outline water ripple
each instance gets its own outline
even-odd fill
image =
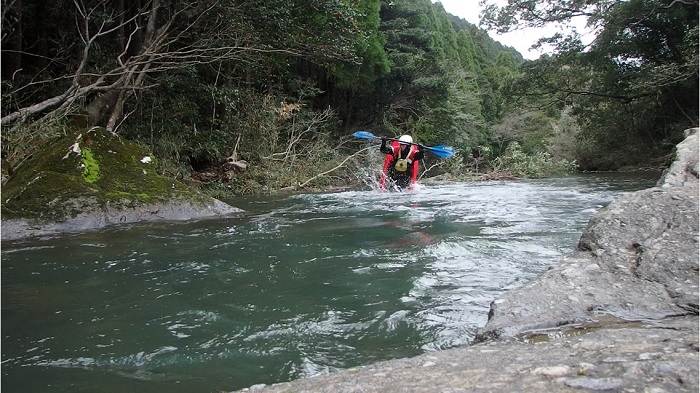
[[[14,391],[52,392],[69,385],[71,391],[218,391],[238,389],[262,382],[270,383],[467,344],[486,321],[490,303],[503,292],[525,284],[573,249],[590,216],[630,186],[605,178],[573,178],[536,181],[465,183],[426,186],[413,193],[389,193],[362,191],[255,198],[231,202],[247,210],[247,215],[189,223],[141,225],[67,237],[2,243],[3,388]]]

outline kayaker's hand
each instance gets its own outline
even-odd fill
[[[421,160],[424,158],[425,154],[421,147],[419,146],[417,151],[416,152],[414,156],[414,160]]]
[[[392,152],[391,148],[386,146],[386,142],[387,140],[385,136],[382,136],[381,139],[380,151],[387,154],[391,154]]]

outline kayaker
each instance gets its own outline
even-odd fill
[[[418,162],[424,158],[424,154],[418,145],[414,144],[411,135],[403,135],[397,140],[392,141],[387,147],[387,139],[382,137],[381,142],[380,151],[386,154],[380,184],[382,189],[387,189],[387,182],[386,178],[388,177],[395,187],[401,190],[409,189],[413,191],[418,175]]]

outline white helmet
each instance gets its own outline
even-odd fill
[[[413,143],[413,140],[411,136],[409,135],[403,135],[399,138],[399,142],[405,144],[409,144]]]

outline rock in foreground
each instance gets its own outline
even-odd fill
[[[17,168],[2,189],[2,241],[33,236],[49,235],[102,228],[109,225],[162,220],[186,220],[213,217],[241,212],[241,210],[209,197],[203,195],[179,182],[157,174],[155,158],[142,147],[121,138],[101,128],[93,128],[66,135],[41,149],[41,154],[31,158]]]
[[[698,324],[695,316],[677,319],[663,327],[644,326],[593,330],[587,333],[573,334],[542,342],[494,342],[424,354],[413,358],[381,362],[372,365],[270,386],[255,386],[243,391],[271,393],[288,393],[403,392],[479,392],[502,393],[525,392],[697,392],[698,388]]]

